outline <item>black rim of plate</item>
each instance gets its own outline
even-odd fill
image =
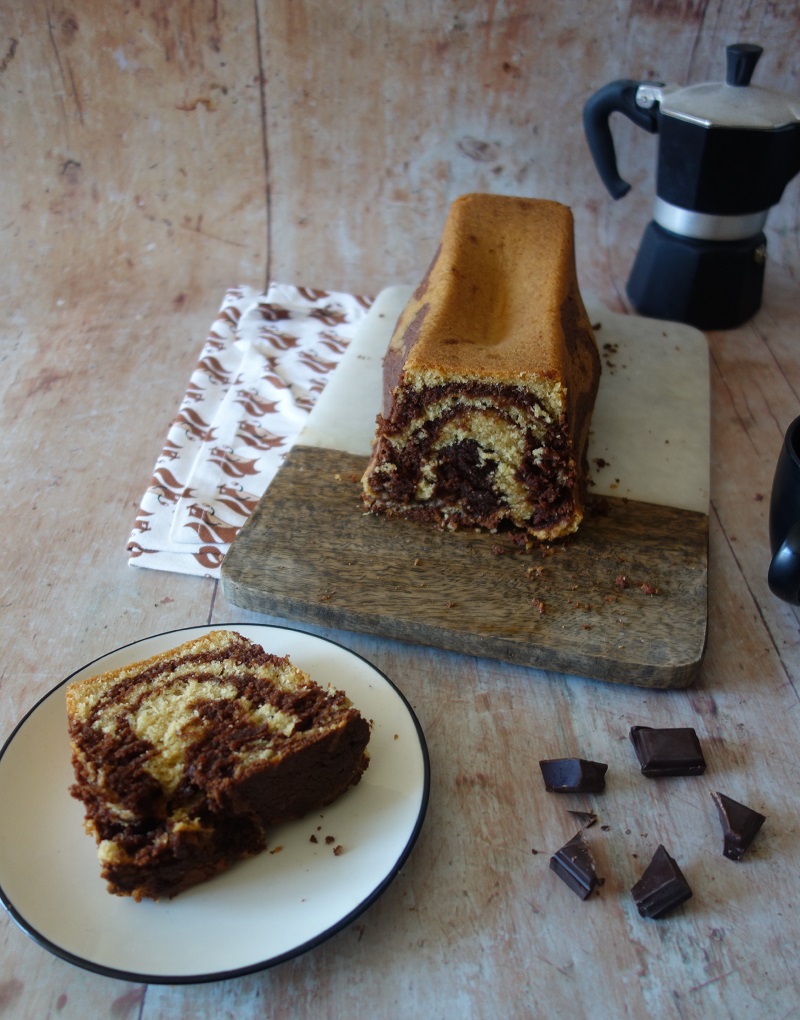
[[[0,880],[0,901],[16,925],[37,944],[57,957],[83,969],[108,977],[137,983],[183,985],[222,981],[262,971],[300,956],[322,944],[349,925],[380,897],[397,875],[409,856],[417,840],[426,816],[430,793],[430,760],[425,736],[415,713],[404,694],[385,673],[359,653],[334,640],[294,627],[259,623],[231,622],[211,625],[199,625],[165,631],[121,645],[81,666],[41,697],[16,725],[0,751],[0,762],[17,734],[42,705],[77,675],[103,659],[145,642],[176,634],[188,634],[193,631],[247,627],[292,631],[338,647],[362,661],[382,677],[403,702],[415,727],[423,760],[423,785],[420,807],[415,824],[404,848],[383,879],[359,904],[334,924],[308,941],[274,957],[239,968],[191,975],[173,975],[149,974],[96,964],[52,942],[27,921],[8,898]]]

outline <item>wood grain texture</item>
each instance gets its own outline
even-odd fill
[[[0,409],[3,497],[0,742],[36,700],[71,671],[120,644],[176,627],[265,618],[231,603],[215,581],[128,568],[125,543],[144,487],[226,286],[269,279],[375,294],[389,282],[416,282],[441,231],[442,211],[458,192],[484,188],[560,198],[574,207],[580,283],[613,310],[626,310],[625,281],[652,204],[655,139],[621,119],[613,128],[632,193],[616,204],[606,196],[588,160],[578,118],[587,93],[616,77],[653,78],[679,83],[722,79],[724,45],[740,38],[763,44],[758,83],[800,95],[797,4],[756,0],[533,3],[367,2],[187,0],[135,2],[0,0],[0,231],[3,241]],[[735,1016],[777,1020],[800,1012],[800,855],[798,848],[800,616],[766,589],[768,493],[783,432],[800,408],[798,283],[800,183],[795,179],[768,220],[769,262],[762,311],[740,330],[712,334],[712,456],[707,653],[693,686],[665,692],[608,683],[308,623],[370,659],[403,689],[421,720],[431,753],[434,789],[422,837],[402,872],[377,903],[327,944],[267,972],[208,986],[144,987],[87,973],[51,956],[0,916],[0,1018],[149,1020],[338,1016],[470,1018],[549,1016],[691,1020]],[[632,766],[627,727],[647,723],[695,726],[709,756],[706,776],[674,785],[641,780]],[[644,923],[626,893],[657,841],[665,841],[693,885],[695,898],[669,921]],[[548,871],[548,855],[575,833],[568,807],[592,808],[600,817],[589,834],[606,882],[598,897],[582,904]],[[538,783],[538,758],[578,752],[610,763],[603,799],[553,800]],[[709,793],[714,788],[750,804],[768,817],[749,860],[725,862]]]
[[[359,483],[368,459],[336,451],[296,445],[233,544],[222,567],[223,591],[234,605],[304,623],[317,623],[546,669],[655,688],[683,687],[695,680],[706,646],[708,517],[697,513],[614,499],[594,500],[577,534],[566,540],[522,551],[507,538],[469,529],[450,531],[363,512]]]
[[[629,307],[623,286],[653,206],[656,139],[619,116],[611,119],[622,172],[633,190],[616,203],[601,188],[579,125],[583,103],[597,88],[615,79],[657,80],[679,84],[725,80],[724,48],[731,40],[757,38],[765,50],[757,71],[759,84],[798,93],[798,65],[784,43],[798,28],[798,12],[794,4],[722,2],[711,13],[705,3],[628,0],[620,4],[580,2],[551,9],[546,4],[512,0],[489,4],[451,2],[332,5],[324,0],[307,0],[300,4],[260,3],[267,82],[266,120],[270,154],[271,266],[274,276],[318,286],[321,271],[326,285],[375,293],[389,281],[415,284],[429,264],[451,201],[469,190],[514,193],[566,202],[575,210],[579,278],[585,288],[613,295],[619,311]],[[784,261],[796,255],[798,182],[793,183],[780,207],[771,213],[769,234],[771,257]],[[306,208],[308,195],[314,195],[313,212]]]

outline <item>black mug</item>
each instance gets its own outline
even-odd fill
[[[774,595],[791,604],[800,605],[800,416],[791,423],[786,432],[774,475],[770,503],[769,522],[772,559],[768,571],[768,584]]]

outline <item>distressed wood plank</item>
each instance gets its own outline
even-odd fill
[[[613,7],[582,2],[552,7],[512,0],[495,4],[451,2],[331,5],[324,0],[282,5],[261,1],[270,158],[271,266],[275,278],[375,294],[389,282],[416,283],[428,265],[451,201],[469,190],[514,193],[563,201],[574,208],[581,284],[621,309],[629,308],[623,288],[643,231],[652,214],[657,140],[622,117],[611,118],[621,167],[633,190],[619,203],[607,196],[589,156],[580,121],[583,102],[599,87],[620,77],[679,84],[725,80],[725,45],[738,39],[755,39],[766,49],[756,72],[758,84],[799,94],[800,80],[786,40],[798,31],[795,5],[724,1],[708,17],[705,5],[683,2],[668,5],[632,0]],[[768,233],[772,257],[783,262],[795,257],[791,237],[799,188],[796,180],[770,217]]]

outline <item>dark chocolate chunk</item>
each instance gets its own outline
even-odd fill
[[[607,764],[576,758],[563,758],[561,759],[543,760],[539,762],[546,789],[550,792],[579,792],[594,793],[603,791],[605,786],[605,774],[608,768]]]
[[[592,812],[579,811],[575,810],[570,810],[568,813],[579,820],[583,829],[589,828],[597,822],[597,815]]]
[[[650,863],[637,883],[630,889],[640,915],[647,918],[660,919],[692,896],[692,891],[676,862],[669,854],[663,845],[659,845]]]
[[[587,899],[596,887],[598,882],[594,860],[588,845],[580,830],[574,837],[551,857],[550,868],[583,900]]]
[[[693,728],[654,728],[643,726],[633,726],[630,731],[630,737],[640,763],[642,775],[650,777],[686,776],[703,774],[706,764],[697,734]]]
[[[716,791],[711,795],[715,802],[723,829],[723,855],[734,861],[740,860],[751,844],[766,819],[764,815]]]

